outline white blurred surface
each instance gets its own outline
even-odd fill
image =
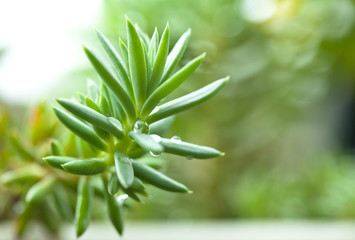
[[[355,239],[355,222],[337,221],[334,222],[326,221],[233,221],[218,221],[214,222],[197,222],[193,223],[175,222],[129,222],[125,229],[124,237],[119,237],[111,225],[107,223],[95,224],[90,224],[88,231],[79,239],[86,240],[109,240],[113,239],[134,240],[351,240]],[[12,230],[10,225],[0,225],[0,240],[12,239],[11,234]],[[26,240],[34,240],[49,239],[48,236],[39,236],[39,228],[38,227],[31,227],[31,232]],[[62,239],[68,240],[75,239],[75,231],[73,227],[68,227],[62,230]]]
[[[20,104],[32,102],[47,96],[46,92],[50,89],[62,74],[74,69],[80,64],[79,60],[83,59],[81,51],[80,41],[74,39],[74,36],[80,31],[88,30],[93,25],[99,11],[100,4],[101,0],[90,0],[92,1],[78,0],[73,1],[67,0],[56,1],[36,0],[27,1],[25,0],[14,0],[12,1],[0,0],[0,48],[6,47],[5,55],[0,60],[0,98],[10,102]]]

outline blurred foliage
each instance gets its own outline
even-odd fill
[[[0,192],[1,196],[0,207],[0,220],[15,220],[16,226],[16,233],[18,237],[22,236],[28,228],[28,224],[33,220],[40,223],[52,234],[56,235],[62,223],[66,221],[71,221],[71,217],[75,202],[75,195],[76,181],[73,183],[68,181],[73,177],[64,177],[47,167],[42,160],[42,157],[47,155],[53,142],[52,138],[56,136],[58,131],[63,132],[63,129],[58,129],[57,124],[58,123],[47,103],[42,103],[31,110],[29,114],[23,109],[10,108],[0,107],[0,164]],[[46,193],[42,194],[40,198],[30,202],[26,198],[29,190],[35,185],[49,180],[49,178],[54,179],[53,183]],[[66,201],[70,204],[64,210],[60,201]],[[75,151],[69,143],[65,151],[70,152]]]
[[[142,1],[136,0],[105,0],[101,9],[103,21],[95,26],[118,45],[118,36],[125,35],[124,14],[139,23],[140,27],[151,35],[155,25],[161,31],[168,20],[172,30],[171,44],[188,28],[192,28],[192,38],[182,63],[203,51],[207,52],[206,59],[192,79],[181,86],[178,95],[182,95],[226,74],[231,75],[231,80],[223,93],[191,112],[181,113],[190,121],[188,125],[178,116],[174,125],[174,132],[179,132],[182,139],[205,145],[213,145],[227,153],[225,157],[207,162],[195,161],[181,165],[181,159],[169,158],[168,174],[174,178],[185,179],[187,184],[194,192],[194,196],[178,196],[151,189],[154,200],[132,209],[131,218],[195,219],[202,218],[355,218],[354,174],[355,162],[350,151],[354,146],[345,142],[353,133],[348,129],[350,108],[354,108],[355,50],[355,6],[352,0],[218,0],[171,0],[167,1],[159,0]],[[7,115],[0,107],[0,170],[9,156],[8,150],[4,149],[4,131],[7,127]],[[0,196],[6,196],[4,187],[0,186]],[[0,209],[5,209],[5,201],[0,201]],[[75,77],[82,78],[84,74],[79,73]],[[63,84],[65,91],[68,85]]]
[[[181,0],[122,1],[106,0],[102,10],[103,22],[97,27],[114,40],[124,29],[124,14],[138,22],[143,29],[152,35],[155,26],[162,30],[164,22],[169,21],[173,30],[172,42],[176,41],[177,36],[188,28],[192,28],[192,41],[185,57],[195,56],[197,52],[206,51],[207,57],[200,70],[190,82],[180,87],[180,95],[197,88],[223,74],[230,74],[231,82],[222,94],[203,106],[198,107],[197,111],[184,113],[190,121],[188,125],[178,117],[174,127],[183,139],[203,144],[217,146],[228,154],[222,159],[212,160],[206,164],[195,161],[191,164],[180,165],[171,160],[168,169],[170,175],[190,180],[190,188],[194,190],[194,197],[167,196],[163,193],[145,206],[135,209],[135,217],[180,218],[289,217],[355,217],[353,210],[355,204],[350,193],[337,196],[339,185],[350,186],[352,179],[350,172],[353,167],[351,158],[334,152],[343,151],[339,137],[345,115],[343,105],[352,98],[355,63],[353,55],[355,38],[355,10],[353,1],[314,0],[310,1],[294,0],[241,0],[199,0],[195,1]],[[166,202],[166,208],[159,207],[162,201]],[[340,202],[350,203],[341,209]],[[189,132],[199,132],[193,135]]]

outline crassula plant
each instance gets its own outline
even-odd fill
[[[77,236],[81,236],[89,226],[94,196],[100,197],[106,202],[109,218],[119,234],[123,232],[123,214],[127,197],[140,202],[142,197],[147,196],[146,185],[149,184],[167,191],[185,193],[191,192],[186,186],[172,179],[155,169],[156,166],[145,159],[149,155],[174,154],[190,159],[205,159],[218,157],[224,154],[215,149],[182,141],[179,137],[164,138],[158,134],[165,126],[167,119],[208,99],[217,93],[228,82],[229,77],[223,78],[189,94],[166,102],[166,97],[183,83],[187,78],[193,74],[204,58],[205,54],[198,56],[179,69],[175,70],[185,50],[190,37],[190,29],[183,34],[169,53],[170,28],[168,24],[160,38],[156,29],[151,39],[128,19],[126,19],[127,37],[127,45],[121,39],[117,50],[103,34],[97,31],[98,38],[111,64],[107,65],[104,60],[84,45],[84,51],[88,59],[100,77],[100,84],[89,82],[87,95],[80,93],[78,99],[56,99],[60,106],[53,107],[57,118],[79,139],[75,143],[76,155],[68,155],[58,140],[51,143],[51,153],[42,160],[53,168],[51,173],[27,191],[26,202],[33,202],[54,187],[58,176],[77,184],[77,196],[74,220]]]

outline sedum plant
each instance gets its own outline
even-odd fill
[[[32,109],[29,121],[22,125],[21,129],[15,126],[13,119],[1,113],[0,121],[0,134],[4,143],[0,145],[1,166],[0,169],[0,188],[1,192],[0,211],[6,217],[10,219],[14,218],[16,235],[20,239],[28,228],[28,224],[33,220],[40,223],[47,230],[54,235],[58,235],[59,227],[64,223],[72,222],[73,216],[73,208],[75,201],[72,200],[75,193],[77,177],[68,175],[49,167],[41,159],[48,154],[57,154],[61,152],[68,154],[74,154],[72,141],[68,137],[59,145],[58,141],[54,139],[56,136],[58,122],[53,115],[48,105],[43,103]],[[63,150],[61,146],[65,146]]]
[[[190,36],[190,30],[184,33],[169,53],[169,24],[165,29],[160,39],[157,29],[150,39],[136,26],[127,17],[126,21],[127,35],[127,44],[120,40],[117,50],[102,33],[96,30],[97,36],[111,64],[107,65],[104,60],[88,47],[84,46],[84,52],[101,79],[100,86],[93,82],[89,82],[87,95],[79,94],[79,99],[56,99],[62,108],[54,107],[55,114],[62,123],[71,131],[83,140],[80,157],[67,156],[60,154],[53,154],[42,159],[52,167],[80,176],[78,183],[75,217],[76,232],[78,237],[84,233],[90,222],[94,191],[101,192],[106,202],[109,218],[120,235],[123,231],[123,222],[124,200],[129,198],[140,202],[142,197],[147,196],[146,185],[149,184],[167,191],[182,193],[192,193],[186,186],[172,179],[155,169],[156,164],[145,159],[148,153],[154,156],[165,154],[176,154],[187,158],[206,159],[220,156],[224,154],[215,149],[182,141],[177,137],[164,138],[156,134],[162,131],[171,116],[188,109],[208,99],[217,93],[228,81],[229,77],[223,78],[189,94],[167,102],[165,98],[193,74],[204,58],[205,54],[198,56],[190,61],[180,69],[174,71],[186,49]]]

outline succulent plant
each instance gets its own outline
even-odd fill
[[[110,220],[120,235],[123,231],[123,204],[126,198],[131,198],[137,201],[141,201],[141,197],[147,195],[146,183],[167,191],[185,193],[191,192],[186,186],[172,179],[150,166],[149,162],[144,160],[146,154],[159,155],[163,153],[179,155],[188,158],[204,159],[217,157],[224,154],[215,149],[182,141],[178,137],[164,138],[154,133],[162,129],[167,118],[207,100],[219,91],[230,77],[223,78],[189,94],[164,103],[164,99],[184,82],[187,78],[193,74],[204,58],[205,54],[196,57],[180,69],[174,72],[185,50],[190,37],[190,30],[184,33],[169,54],[169,25],[167,25],[160,39],[156,29],[151,39],[127,18],[126,22],[127,32],[127,45],[120,39],[118,51],[102,33],[96,31],[98,38],[112,65],[107,65],[96,53],[84,45],[84,52],[101,79],[100,86],[93,82],[88,83],[88,95],[80,94],[78,100],[64,99],[60,98],[56,100],[65,110],[54,106],[55,114],[64,125],[83,140],[81,156],[75,158],[58,154],[54,154],[43,159],[46,163],[55,168],[80,176],[75,217],[76,232],[78,236],[82,235],[89,225],[94,194],[93,185],[99,178],[102,182],[101,189],[105,199]]]
[[[21,127],[16,126],[12,118],[6,116],[5,112],[1,114],[0,127],[3,143],[0,142],[0,154],[1,158],[0,179],[1,201],[0,207],[2,218],[15,219],[16,233],[19,238],[25,233],[29,222],[33,220],[40,223],[51,233],[56,235],[62,223],[67,222],[72,222],[73,218],[73,207],[76,202],[72,200],[76,190],[77,177],[68,175],[49,167],[43,163],[42,158],[49,154],[56,154],[59,152],[67,153],[74,152],[69,147],[74,146],[68,137],[60,146],[58,140],[53,139],[56,135],[58,123],[48,104],[43,103],[32,109],[30,118],[28,122],[24,121]],[[66,151],[60,147],[62,145],[66,147]]]

